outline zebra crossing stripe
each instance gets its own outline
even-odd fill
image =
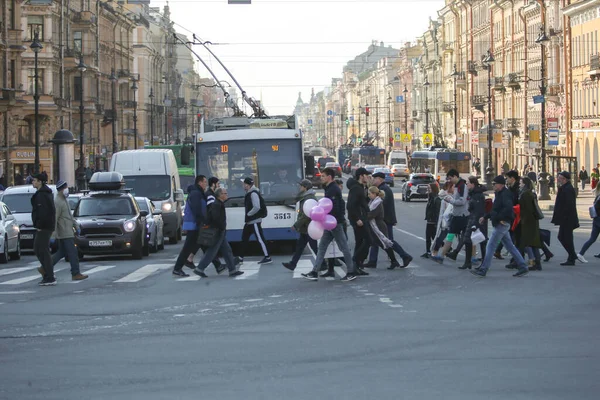
[[[41,280],[41,275],[36,273],[35,275],[31,275],[24,277],[11,280],[3,282],[0,282],[0,285],[16,285],[36,280]],[[68,267],[64,266],[66,267],[55,268],[54,271],[55,273],[65,269]]]
[[[104,265],[102,266],[97,266],[93,268],[83,271],[86,275],[91,275],[100,272],[110,269],[114,268],[117,266],[115,265]],[[69,283],[74,283],[74,284],[82,282],[83,281],[72,281]]]
[[[0,270],[0,276],[2,276],[19,273],[22,272],[35,269],[39,266],[39,263],[35,263],[35,265],[24,267],[11,268]]]
[[[310,272],[313,268],[313,261],[304,259],[305,260],[299,260],[297,265],[293,272],[293,278],[302,278],[301,274]]]
[[[239,269],[239,270],[244,272],[244,274],[236,277],[234,279],[240,280],[244,280],[248,279],[257,275],[261,267],[261,265],[256,262],[251,262],[245,261]]]
[[[144,266],[129,274],[124,277],[113,282],[118,283],[131,283],[140,281],[149,276],[159,271],[172,268],[172,264],[150,264]]]

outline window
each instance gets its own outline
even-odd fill
[[[73,92],[74,90],[73,97],[74,101],[81,101],[82,87],[82,81],[81,76],[74,76]]]
[[[31,126],[27,120],[19,120],[17,124],[17,128],[18,142],[19,145],[33,145],[32,131]]]
[[[8,3],[8,29],[14,29],[15,27],[15,0],[10,0],[6,3]]]
[[[35,70],[36,69],[33,68],[29,69],[27,94],[33,95],[35,89],[34,85],[35,79]],[[44,90],[44,80],[43,78],[44,74],[44,70],[39,68],[38,69],[38,77],[37,81],[38,85],[38,92],[40,95],[45,93]]]
[[[39,36],[39,40],[43,42],[44,40],[44,25],[43,16],[33,15],[28,17],[28,32],[29,38],[32,42],[36,32],[38,32]]]
[[[75,31],[73,34],[73,48],[76,53],[81,54],[83,49],[82,48],[82,32],[80,31]]]

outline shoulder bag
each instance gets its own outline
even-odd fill
[[[217,241],[218,237],[218,232],[217,228],[211,227],[208,225],[204,225],[199,228],[197,243],[198,245],[207,247],[211,247],[215,245]]]
[[[595,218],[598,217],[598,214],[595,207],[597,202],[600,197],[599,195],[595,200],[592,206],[590,207],[589,208],[589,214],[591,218]]]
[[[535,216],[537,220],[541,220],[544,219],[544,215],[542,211],[539,206],[538,200],[536,195],[534,195],[534,196]]]

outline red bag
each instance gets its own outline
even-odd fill
[[[485,213],[487,214],[491,213],[493,207],[493,203],[492,199],[488,198],[486,198],[485,201]]]
[[[514,231],[518,225],[520,221],[520,205],[515,205],[517,206],[513,206],[513,209],[515,214],[515,218],[512,225],[511,230],[512,231]]]

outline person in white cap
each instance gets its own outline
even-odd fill
[[[55,237],[58,243],[58,251],[52,255],[52,266],[56,265],[63,257],[67,256],[71,266],[72,281],[77,281],[87,279],[88,275],[80,274],[80,268],[78,254],[74,241],[74,233],[77,228],[76,224],[71,212],[67,199],[69,190],[66,181],[59,180],[56,186],[57,192],[54,201],[56,212],[56,222]]]

